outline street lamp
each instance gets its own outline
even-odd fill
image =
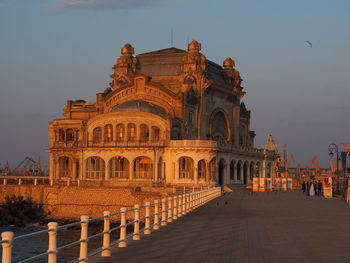
[[[333,157],[334,154],[336,154],[336,176],[337,180],[336,185],[337,189],[337,193],[339,193],[339,162],[340,158],[338,150],[338,148],[337,144],[331,143],[328,147],[329,152],[329,156],[332,157]]]

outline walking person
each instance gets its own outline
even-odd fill
[[[310,196],[314,196],[315,194],[314,182],[310,182],[310,187],[309,194]]]
[[[303,193],[305,193],[306,187],[305,181],[303,181],[302,185],[302,189]]]
[[[306,184],[306,196],[309,196],[310,192],[310,184],[309,180]]]
[[[319,195],[322,195],[323,193],[322,189],[323,190],[322,188],[323,186],[321,181],[319,181],[317,185]]]

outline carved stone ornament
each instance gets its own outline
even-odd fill
[[[113,79],[110,85],[111,87],[115,89],[120,87],[121,86],[126,85],[132,82],[132,76],[136,73],[138,61],[135,57],[133,57],[134,52],[134,48],[129,44],[125,44],[121,49],[121,56],[117,59],[115,64],[113,68],[114,69],[114,73],[109,76]]]
[[[241,85],[242,79],[240,76],[240,72],[233,67],[235,67],[235,63],[234,60],[230,58],[226,58],[223,63],[224,70],[225,74],[226,81],[233,86],[233,90],[236,91],[240,90],[242,89]]]

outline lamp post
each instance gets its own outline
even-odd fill
[[[328,147],[329,152],[329,156],[332,157],[333,157],[334,154],[336,154],[336,181],[337,179],[336,186],[336,190],[338,194],[339,192],[339,162],[340,158],[338,150],[338,148],[337,144],[331,143]]]

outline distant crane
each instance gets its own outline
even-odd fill
[[[30,157],[26,156],[13,170],[14,175],[15,174],[34,175],[39,175],[42,173],[42,169],[40,163],[35,161]]]

